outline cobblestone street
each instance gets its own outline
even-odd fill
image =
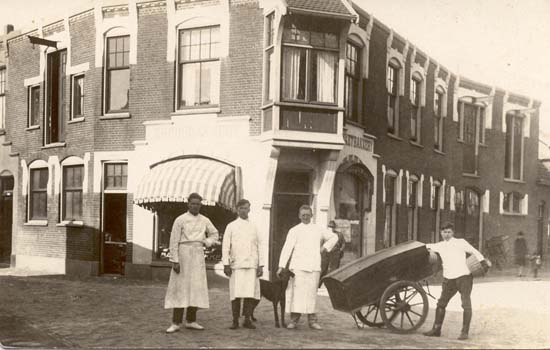
[[[149,282],[110,277],[101,277],[78,280],[62,276],[10,276],[6,269],[1,269],[0,284],[0,342],[15,341],[14,345],[33,346],[32,338],[23,343],[25,331],[44,347],[91,348],[195,348],[200,347],[255,348],[431,348],[547,348],[550,344],[550,335],[546,328],[550,321],[549,301],[542,295],[550,295],[550,282],[527,279],[520,281],[510,277],[511,283],[488,279],[476,283],[473,294],[474,316],[470,340],[465,342],[456,340],[461,326],[460,298],[456,297],[449,306],[441,338],[434,339],[420,335],[432,325],[433,309],[424,325],[417,333],[410,335],[391,334],[388,330],[368,328],[358,329],[350,315],[333,310],[328,297],[321,291],[319,317],[324,330],[320,332],[310,330],[303,322],[296,331],[274,328],[272,305],[263,299],[256,311],[258,329],[254,331],[243,329],[233,331],[228,329],[231,320],[227,280],[209,271],[209,280],[211,308],[198,312],[198,321],[207,328],[203,332],[186,330],[170,335],[163,333],[170,322],[171,311],[163,309],[163,300],[166,286],[164,282]],[[439,295],[438,286],[432,286],[432,293]],[[501,307],[503,303],[511,303],[509,307]],[[525,298],[523,302],[518,298],[522,293]],[[14,329],[20,329],[19,333],[14,335]],[[430,299],[430,306],[434,307],[434,301]]]

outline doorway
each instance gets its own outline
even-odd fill
[[[300,223],[298,212],[301,205],[306,204],[312,205],[312,196],[310,188],[310,181],[311,173],[307,171],[278,170],[276,176],[274,190],[273,208],[271,218],[270,257],[271,279],[273,279],[278,266],[280,254],[290,228]]]
[[[124,274],[126,260],[127,244],[126,240],[127,230],[127,195],[126,191],[127,183],[127,163],[104,163],[104,182],[102,208],[102,272],[108,274]]]
[[[12,227],[13,199],[14,178],[11,176],[0,176],[0,263],[10,263],[12,240]]]

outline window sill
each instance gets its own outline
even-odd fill
[[[423,145],[415,141],[409,140],[409,143],[414,146],[422,149],[425,148]]]
[[[465,144],[464,143],[466,142],[462,139],[457,139],[457,142]]]
[[[444,156],[447,154],[442,151],[437,149],[434,149],[434,153],[436,153],[440,155]]]
[[[211,105],[213,106],[201,107],[190,107],[182,109],[180,109],[176,111],[171,113],[171,116],[185,115],[198,114],[204,114],[221,113],[221,110],[218,105]]]
[[[25,223],[24,222],[24,226],[48,226],[48,220],[31,220]]]
[[[274,102],[272,101],[266,101],[265,104],[260,107],[261,110],[264,110],[270,108],[274,106]]]
[[[1,128],[3,129],[0,129],[0,136],[3,135],[7,134],[6,133],[5,129]]]
[[[504,178],[504,180],[505,182],[521,184],[525,184],[526,182],[522,180],[508,178]]]
[[[64,142],[55,142],[57,143],[53,143],[42,146],[41,149],[59,148],[66,147],[66,143]]]
[[[345,118],[344,123],[344,127],[349,124],[350,125],[354,126],[363,130],[364,133],[365,127],[362,125],[357,121],[347,120]]]
[[[72,220],[70,221],[63,221],[55,225],[58,227],[83,227],[84,225],[83,221]]]
[[[488,148],[489,147],[488,144],[484,143],[480,143],[479,146],[481,147]]]
[[[520,217],[527,216],[527,215],[522,213],[506,212],[502,212],[501,215],[506,216],[511,216]]]
[[[27,131],[36,130],[40,128],[40,126],[38,125],[34,125],[36,126],[30,126],[25,129]]]
[[[394,134],[387,132],[386,134],[389,138],[399,141],[403,141],[405,140],[398,136],[397,136]]]
[[[344,111],[345,111],[345,109],[337,106],[338,105],[332,104],[326,104],[309,102],[293,101],[280,101],[280,102],[273,103],[278,106],[289,107],[305,108],[325,110]]]
[[[79,117],[77,118],[73,118],[73,119],[68,121],[68,122],[66,123],[71,124],[77,123],[85,121],[85,118],[83,117]]]
[[[128,112],[122,112],[118,113],[106,113],[102,116],[99,117],[100,120],[122,119],[126,119],[131,117],[130,113]]]
[[[475,174],[467,173],[463,173],[462,175],[463,177],[472,178],[479,179],[480,177],[479,175]]]

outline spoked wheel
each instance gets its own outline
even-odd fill
[[[380,314],[378,302],[377,304],[372,304],[367,306],[363,306],[360,310],[356,311],[356,315],[359,320],[370,327],[376,327],[380,328],[384,326],[384,322],[381,317],[381,312]]]
[[[381,298],[380,305],[380,316],[387,328],[397,333],[410,333],[416,330],[423,324],[428,314],[429,306],[426,293],[422,287],[417,283],[409,281],[399,281],[390,285],[384,292]]]

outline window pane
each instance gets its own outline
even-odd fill
[[[200,102],[201,105],[212,104],[219,104],[219,61],[212,61],[210,62],[205,62],[201,64],[201,82],[200,95],[201,93]]]
[[[119,70],[114,70],[109,72],[109,111],[115,111],[124,110],[128,109],[129,97],[129,85],[130,69],[121,69]]]
[[[312,51],[312,67],[311,72],[312,80],[311,84],[312,88],[311,96],[311,100],[315,101],[331,103],[335,103],[336,97],[335,95],[337,66],[337,56],[334,52],[318,51]]]
[[[200,63],[194,63],[190,64],[184,64],[180,65],[180,100],[179,105],[180,107],[191,106],[198,104],[199,91]]]
[[[311,32],[311,45],[313,46],[324,47],[325,45],[325,38],[324,33],[315,32]]]
[[[40,110],[40,86],[36,86],[31,88],[30,105],[30,124],[29,126],[39,125]]]
[[[338,36],[337,34],[329,33],[325,33],[325,47],[330,48],[336,49],[339,48]]]
[[[193,60],[198,60],[200,57],[200,31],[196,30],[193,30],[191,34],[191,48],[190,59]]]
[[[289,47],[284,47],[283,60],[283,98],[288,99],[305,100],[306,76],[306,50],[304,49]]]

